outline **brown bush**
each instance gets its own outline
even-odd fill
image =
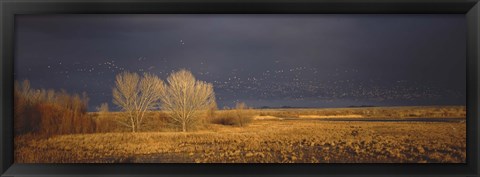
[[[70,95],[64,91],[56,92],[54,90],[36,89],[31,89],[28,79],[21,84],[15,82],[14,95],[14,127],[16,135],[31,133],[43,136],[49,136],[61,134],[88,133],[92,133],[95,129],[95,125],[92,119],[86,113],[88,99],[85,93],[81,97],[77,94]]]
[[[238,125],[238,123],[235,118],[235,116],[232,111],[224,110],[215,116],[211,121],[211,123],[225,125],[229,125],[233,126],[234,125]]]
[[[235,109],[231,110],[225,110],[218,114],[211,122],[215,124],[229,125],[234,126],[245,126],[253,121],[253,111],[249,108],[247,107],[245,103],[240,102],[236,105]]]
[[[240,103],[237,103],[234,112],[235,112],[235,116],[237,120],[239,126],[244,126],[251,122],[253,119],[253,114],[250,108],[248,108],[246,104],[242,102],[238,102]]]
[[[205,117],[203,121],[204,124],[208,122],[209,122],[216,117],[216,113],[218,109],[217,106],[216,102],[214,101],[213,101],[207,110],[205,114]]]

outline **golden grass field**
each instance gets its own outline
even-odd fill
[[[282,109],[254,110],[254,120],[249,125],[242,127],[229,126],[214,124],[206,124],[204,128],[186,133],[149,129],[136,133],[120,132],[62,135],[46,138],[37,138],[32,135],[16,136],[15,141],[15,163],[185,163],[332,163],[466,163],[466,136],[465,107],[398,107],[396,108],[349,108],[327,109]]]

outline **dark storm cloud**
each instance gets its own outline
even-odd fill
[[[103,102],[111,102],[111,90],[115,75],[123,71],[152,72],[165,79],[170,71],[185,68],[192,70],[196,77],[214,83],[219,106],[230,105],[237,101],[244,101],[255,106],[284,106],[322,107],[360,105],[465,104],[465,73],[466,57],[465,20],[463,15],[47,15],[32,16],[24,15],[16,18],[16,36],[17,40],[15,66],[16,80],[29,79],[34,87],[61,89],[79,93],[85,91],[91,98],[90,109]]]

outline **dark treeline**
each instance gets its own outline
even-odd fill
[[[15,134],[18,135],[31,133],[41,136],[49,136],[63,134],[86,133],[92,133],[95,129],[95,123],[87,113],[88,96],[85,93],[81,95],[75,94],[70,94],[63,90],[59,91],[40,89],[32,89],[28,80],[26,80],[21,83],[16,82],[14,86],[14,124]]]

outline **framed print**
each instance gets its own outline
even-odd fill
[[[2,47],[2,140],[2,172],[4,176],[92,175],[97,176],[116,175],[139,176],[155,175],[190,176],[250,176],[415,175],[478,176],[478,20],[479,14],[477,1],[275,1],[244,2],[240,1],[187,1],[2,1]]]

